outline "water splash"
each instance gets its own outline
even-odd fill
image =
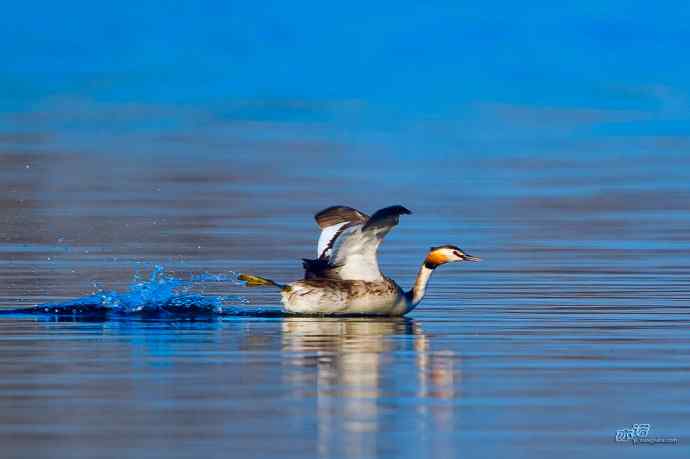
[[[200,283],[221,283],[230,282],[234,285],[240,285],[234,273],[230,276],[206,273],[194,276],[187,280],[180,279],[166,273],[162,266],[156,265],[147,279],[142,280],[137,273],[126,292],[108,291],[99,288],[95,293],[66,302],[42,304],[34,307],[1,312],[5,314],[13,313],[34,314],[83,315],[93,314],[146,315],[172,314],[177,315],[243,315],[247,312],[229,305],[233,303],[245,304],[249,301],[244,297],[233,295],[208,295],[191,291],[192,287]],[[267,312],[259,309],[255,312]]]

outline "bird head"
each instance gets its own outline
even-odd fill
[[[478,262],[482,259],[468,254],[458,247],[453,245],[441,245],[443,246],[431,247],[428,253],[424,263],[427,268],[433,269],[443,264],[464,261]]]

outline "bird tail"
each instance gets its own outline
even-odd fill
[[[266,286],[273,286],[277,287],[282,290],[287,290],[290,286],[277,283],[275,281],[261,277],[248,274],[239,274],[238,279],[245,282],[245,285],[249,287]]]

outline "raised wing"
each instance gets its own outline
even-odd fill
[[[346,226],[366,223],[369,217],[365,214],[353,208],[345,206],[333,206],[320,211],[315,216],[315,220],[322,230],[319,239],[317,247],[317,259],[326,258],[330,256],[330,251],[336,239],[344,230]]]
[[[317,260],[304,260],[305,278],[309,279],[318,278],[329,278],[347,280],[356,280],[373,281],[384,280],[377,262],[377,251],[386,234],[399,222],[399,216],[403,214],[410,214],[410,210],[398,205],[380,209],[369,218],[364,214],[352,208],[340,206],[328,208],[316,215],[317,221],[323,230],[319,241],[318,256]]]

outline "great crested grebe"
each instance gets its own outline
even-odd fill
[[[311,314],[358,314],[392,316],[402,316],[416,307],[424,297],[427,284],[435,268],[446,263],[465,261],[480,261],[480,259],[465,253],[455,245],[444,245],[431,248],[420,269],[413,288],[406,293],[392,280],[382,274],[377,261],[377,251],[386,234],[399,222],[399,215],[412,213],[403,206],[397,205],[378,210],[371,217],[353,208],[345,206],[332,206],[316,214],[315,218],[322,231],[318,241],[317,259],[304,259],[305,278],[288,284],[279,284],[269,279],[241,273],[239,279],[245,281],[247,286],[274,286],[281,289],[282,301],[285,310],[292,313]]]

